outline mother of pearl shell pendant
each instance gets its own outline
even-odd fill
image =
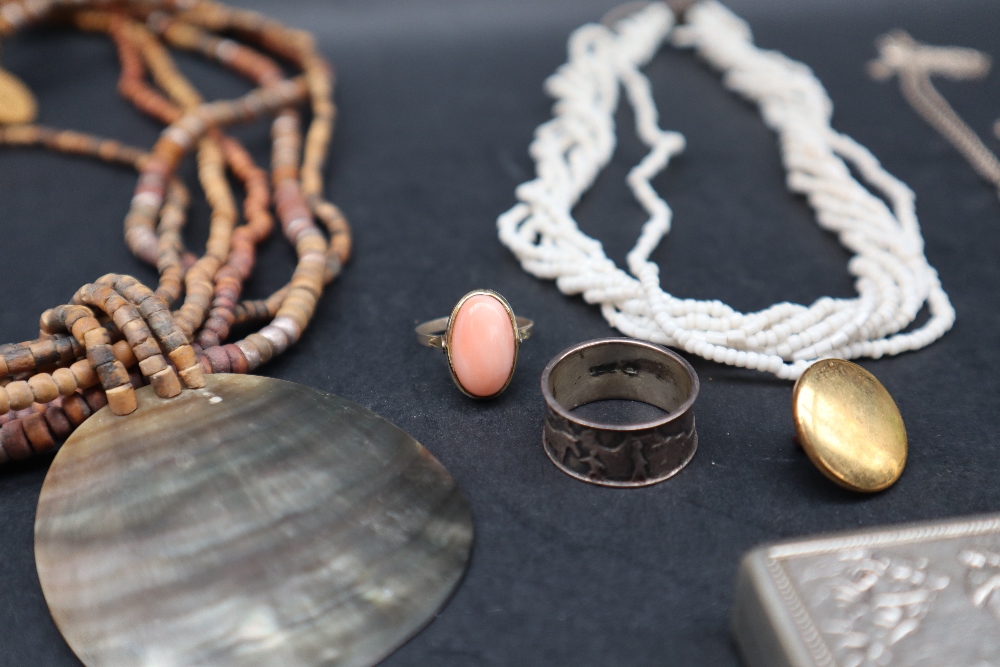
[[[458,584],[469,561],[473,532],[469,506],[447,470],[412,437],[368,410],[333,395],[276,379],[243,375],[211,375],[204,390],[186,391],[174,399],[158,399],[149,387],[138,390],[138,411],[121,418],[104,408],[80,426],[55,457],[42,488],[35,524],[35,554],[40,583],[54,620],[76,655],[89,667],[371,666],[381,660],[433,619]]]

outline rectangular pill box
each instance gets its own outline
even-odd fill
[[[739,572],[732,628],[746,667],[1000,667],[1000,514],[921,524],[905,525],[784,542],[756,548],[744,557]]]

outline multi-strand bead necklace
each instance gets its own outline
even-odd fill
[[[148,383],[164,399],[204,384],[203,373],[249,373],[297,341],[310,320],[323,289],[337,274],[350,253],[350,230],[339,210],[323,198],[323,169],[335,117],[332,70],[316,50],[311,36],[250,12],[210,2],[175,0],[79,3],[66,0],[29,0],[0,3],[0,39],[26,26],[52,20],[111,37],[122,65],[118,91],[139,109],[167,125],[150,151],[73,131],[56,130],[28,123],[0,126],[0,146],[38,146],[134,167],[140,175],[125,223],[125,239],[133,254],[159,271],[159,285],[152,290],[130,276],[109,274],[79,289],[70,303],[43,312],[38,339],[0,347],[0,463],[52,450],[91,414],[105,405],[120,416],[136,410],[135,388]],[[264,300],[240,301],[242,286],[254,267],[256,246],[273,230],[272,203],[286,238],[294,245],[299,260],[289,283]],[[251,80],[257,88],[234,100],[207,102],[176,67],[168,51],[170,47],[203,54]],[[212,211],[205,254],[198,258],[183,247],[181,236],[190,199],[188,189],[175,174],[180,161],[190,151],[196,152],[198,177]],[[257,165],[245,148],[221,128],[273,114],[271,172]],[[234,325],[267,321],[261,329],[234,343],[225,343]],[[237,200],[227,178],[231,175],[243,186],[242,225]],[[312,116],[304,136],[298,107],[307,102]],[[277,59],[291,64],[302,73],[289,79]],[[219,33],[239,34],[240,42]]]
[[[553,119],[538,127],[529,151],[536,162],[537,178],[516,188],[519,203],[498,218],[499,237],[517,256],[526,272],[555,281],[562,293],[581,294],[587,302],[599,304],[608,323],[630,336],[680,348],[709,360],[768,372],[795,380],[814,361],[823,357],[874,358],[919,349],[938,339],[953,325],[955,313],[936,273],[926,260],[911,189],[883,169],[867,149],[831,127],[832,104],[822,85],[804,64],[755,46],[748,26],[716,1],[698,2],[687,10],[684,25],[674,28],[674,14],[660,1],[615,24],[614,28],[591,24],[576,31],[569,40],[569,60],[545,84],[555,100]],[[777,133],[790,191],[805,195],[822,227],[837,234],[843,245],[855,254],[847,266],[860,296],[850,299],[822,298],[809,306],[781,302],[758,312],[742,313],[721,302],[679,298],[661,289],[658,266],[648,258],[671,225],[671,210],[649,183],[685,145],[682,134],[661,130],[649,80],[639,71],[669,36],[677,46],[691,48],[723,76],[724,85],[759,106],[764,122]],[[622,87],[634,109],[638,136],[651,150],[628,175],[628,185],[649,216],[628,258],[628,273],[606,256],[600,242],[582,233],[572,217],[572,209],[613,156],[616,141],[614,117]],[[907,330],[926,304],[930,317],[922,326]],[[853,177],[852,168],[888,201],[889,205]]]

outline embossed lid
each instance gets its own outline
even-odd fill
[[[750,552],[741,564],[732,629],[747,667],[809,667],[850,665],[857,667],[933,667],[995,664],[1000,652],[1000,514],[988,516],[863,531],[764,546]]]

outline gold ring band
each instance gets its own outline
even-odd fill
[[[422,345],[444,351],[447,330],[451,319],[450,315],[425,322],[416,327],[415,331],[418,342]],[[517,334],[521,343],[530,338],[534,324],[533,320],[524,317],[516,316]]]

